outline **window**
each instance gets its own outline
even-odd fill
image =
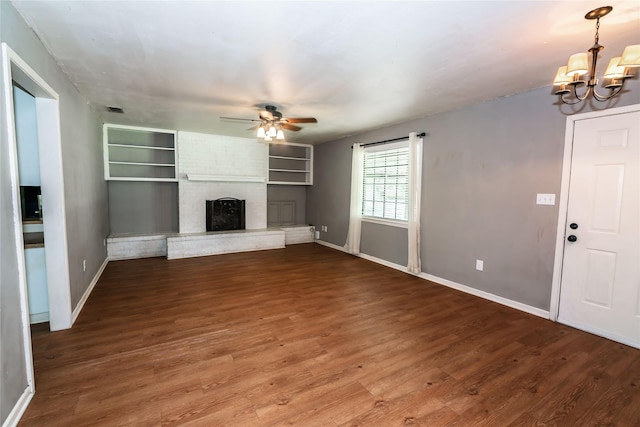
[[[402,143],[364,149],[363,172],[362,216],[389,220],[408,221],[409,185],[409,148],[407,143]]]

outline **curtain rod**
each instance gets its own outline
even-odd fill
[[[409,139],[409,136],[405,136],[403,137],[397,138],[380,141],[362,144],[361,143],[361,147],[365,147],[375,145],[383,144],[398,141]],[[426,136],[426,132],[423,132],[416,135],[418,137],[422,137]],[[353,145],[350,147],[353,148]]]

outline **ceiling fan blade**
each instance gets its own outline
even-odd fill
[[[220,117],[221,120],[237,122],[237,121],[241,121],[260,122],[260,120],[254,119],[239,118],[229,117]]]
[[[245,130],[250,131],[256,131],[261,125],[259,124],[257,125],[256,125]]]
[[[317,119],[315,118],[310,117],[308,118],[286,118],[285,120],[289,123],[317,123]]]
[[[302,129],[301,127],[295,126],[290,124],[284,123],[283,125],[282,123],[282,128],[287,130],[294,131],[298,131]]]

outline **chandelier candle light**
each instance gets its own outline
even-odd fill
[[[591,95],[598,101],[603,102],[615,97],[622,89],[626,79],[634,76],[633,69],[640,66],[640,45],[631,45],[626,47],[621,56],[612,58],[609,63],[603,76],[605,80],[604,88],[609,89],[609,94],[602,96],[595,91],[598,81],[596,77],[596,70],[599,51],[604,48],[599,42],[599,33],[600,19],[612,11],[612,6],[604,6],[590,11],[585,15],[585,19],[596,20],[595,44],[587,51],[591,54],[591,61],[589,65],[589,58],[587,53],[578,53],[571,56],[567,65],[559,68],[556,74],[553,84],[558,87],[555,92],[565,104],[576,104],[586,99]],[[587,88],[582,96],[578,95],[577,87],[586,84]],[[584,81],[584,76],[588,74],[588,80]]]

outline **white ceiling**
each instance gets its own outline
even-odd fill
[[[276,2],[262,1],[12,1],[78,89],[91,102],[96,104],[105,122],[167,128],[245,137],[254,137],[247,124],[221,121],[220,116],[256,118],[258,109],[265,104],[276,104],[286,117],[316,117],[319,124],[306,124],[301,132],[287,132],[287,141],[318,143],[495,98],[549,85],[558,66],[565,64],[569,54],[587,50],[593,43],[595,22],[583,19],[586,12],[603,5],[602,1],[417,1],[410,2],[368,1]],[[601,21],[600,43],[605,46],[599,68],[601,73],[609,58],[620,55],[625,45],[640,43],[640,1],[607,1],[615,10]],[[105,105],[123,107],[124,116],[106,112]],[[550,94],[549,104],[556,102]]]

